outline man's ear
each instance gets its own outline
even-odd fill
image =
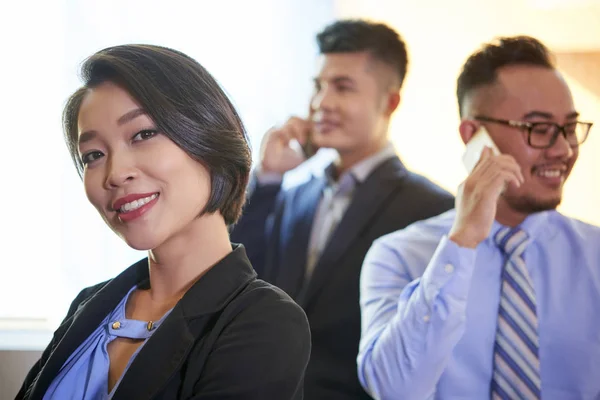
[[[387,95],[386,110],[385,109],[386,115],[391,116],[391,115],[398,107],[400,103],[401,97],[399,92],[392,92]]]
[[[479,128],[480,123],[476,121],[468,119],[461,120],[459,127],[459,132],[462,140],[464,144],[468,143]]]

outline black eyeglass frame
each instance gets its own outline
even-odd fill
[[[569,143],[572,148],[576,148],[587,140],[590,131],[593,124],[592,122],[575,121],[562,125],[552,122],[530,122],[511,120],[498,119],[480,115],[475,117],[474,119],[481,122],[487,122],[496,123],[523,130],[527,133],[527,142],[530,147],[538,149],[544,149],[552,147],[555,144],[559,134],[562,134],[568,142],[567,134],[567,127],[574,125],[579,125],[585,127],[585,133],[581,141],[574,145]],[[531,139],[532,133],[536,126],[547,126],[549,125],[554,127],[554,132],[548,144],[544,146],[537,145],[533,145]]]

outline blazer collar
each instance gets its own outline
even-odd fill
[[[233,251],[208,270],[185,294],[162,324],[144,346],[124,376],[115,393],[114,399],[121,398],[120,394],[131,393],[133,387],[139,388],[139,380],[143,379],[147,384],[144,390],[147,394],[154,393],[162,386],[184,359],[196,339],[189,328],[189,321],[219,311],[257,276],[247,257],[243,245],[233,244]],[[45,365],[41,370],[31,392],[31,399],[41,399],[49,386],[66,360],[97,327],[127,293],[132,286],[148,280],[148,259],[143,259],[134,264],[104,286],[95,294],[79,306],[75,314],[58,328],[57,333],[65,333]],[[157,368],[148,368],[147,361],[158,354],[161,362]]]
[[[371,221],[375,217],[383,210],[391,195],[401,187],[408,173],[398,157],[394,157],[385,161],[371,173],[369,177],[357,187],[352,200],[342,219],[331,235],[331,239],[316,264],[312,277],[305,283],[300,292],[295,298],[302,307],[306,308],[311,298],[325,283],[339,261],[358,238]]]

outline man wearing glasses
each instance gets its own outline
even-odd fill
[[[459,189],[455,209],[383,237],[374,243],[366,257],[361,278],[362,335],[358,360],[358,372],[361,383],[372,396],[379,399],[590,399],[600,397],[600,320],[597,315],[600,299],[600,228],[563,216],[555,210],[561,200],[563,186],[578,156],[579,147],[587,138],[592,124],[579,121],[568,86],[554,66],[549,51],[538,40],[528,37],[509,37],[485,46],[468,59],[458,79],[457,94],[462,121],[459,130],[465,144],[484,125],[501,154],[495,155],[488,147],[484,150],[478,163]]]

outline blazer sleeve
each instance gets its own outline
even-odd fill
[[[241,311],[221,333],[203,368],[203,374],[195,385],[192,400],[262,400],[267,399],[290,400],[301,400],[303,396],[304,373],[310,356],[311,339],[307,318],[303,310],[279,289],[269,285],[254,290],[260,291],[261,301]]]
[[[15,400],[24,400],[29,398],[29,393],[39,374],[51,355],[55,347],[60,341],[67,329],[70,325],[71,319],[81,304],[90,297],[103,286],[106,282],[84,289],[78,294],[71,304],[66,316],[54,333],[53,337],[37,362],[33,366],[28,373],[18,393],[15,398]]]
[[[230,228],[230,241],[243,244],[246,249],[248,257],[259,278],[264,279],[267,259],[268,248],[270,241],[273,222],[273,216],[281,190],[281,184],[273,184],[259,185],[254,174],[249,185],[248,197],[241,217],[237,223]]]

